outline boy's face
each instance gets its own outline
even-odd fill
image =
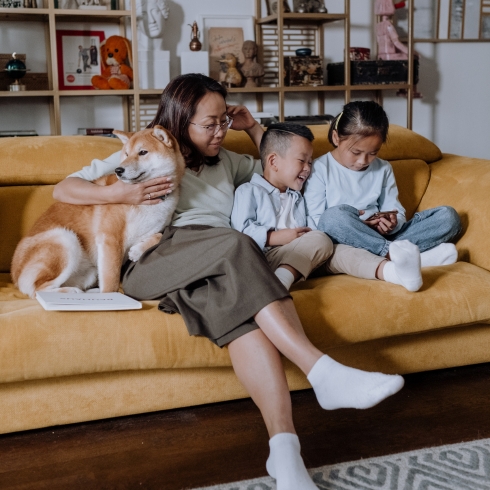
[[[380,136],[374,135],[358,138],[352,136],[340,141],[336,131],[334,131],[332,135],[333,142],[338,146],[331,153],[337,161],[345,167],[355,171],[362,171],[366,170],[376,157],[382,145],[382,140]]]
[[[285,192],[288,187],[299,192],[309,176],[311,171],[313,148],[312,143],[307,139],[297,135],[292,136],[288,149],[283,156],[277,152],[269,156],[269,161],[264,172],[264,177],[282,192]]]

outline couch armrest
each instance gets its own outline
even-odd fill
[[[420,203],[418,210],[423,210],[443,205],[448,205],[454,207],[461,217],[463,232],[456,245],[459,253],[459,260],[469,262],[490,271],[490,256],[489,252],[490,234],[490,160],[471,158],[448,154],[444,154],[442,159],[430,165],[431,175],[428,187]]]

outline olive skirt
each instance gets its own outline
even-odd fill
[[[170,226],[165,229],[159,244],[147,250],[137,262],[127,261],[122,270],[122,283],[125,294],[140,300],[160,300],[159,309],[166,313],[181,313],[190,335],[205,336],[220,347],[253,330],[259,328],[252,317],[271,302],[290,296],[288,292],[274,274],[261,250],[254,240],[246,235],[231,229],[197,225],[189,225],[181,227]]]

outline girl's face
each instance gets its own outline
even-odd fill
[[[199,102],[196,111],[192,119],[188,129],[190,139],[201,153],[205,156],[209,157],[216,156],[219,152],[223,140],[226,134],[227,126],[225,125],[218,130],[217,125],[221,125],[226,122],[226,112],[227,110],[225,100],[221,94],[214,92],[207,92]]]
[[[374,135],[359,138],[354,135],[347,137],[346,139],[340,140],[336,131],[333,131],[332,135],[333,143],[338,146],[332,151],[332,155],[340,164],[349,169],[355,171],[365,171],[377,156],[383,142],[380,136]]]

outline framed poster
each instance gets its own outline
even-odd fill
[[[203,39],[203,49],[208,51],[209,61],[209,77],[219,81],[220,69],[219,59],[228,53],[233,54],[237,59],[238,63],[243,63],[245,59],[242,50],[243,42],[247,40],[255,40],[254,21],[253,16],[241,15],[230,16],[226,15],[201,15],[199,22],[202,27]]]
[[[100,54],[100,44],[105,38],[105,31],[56,30],[59,90],[77,90],[94,89],[91,82],[91,78],[95,75],[101,75]]]

